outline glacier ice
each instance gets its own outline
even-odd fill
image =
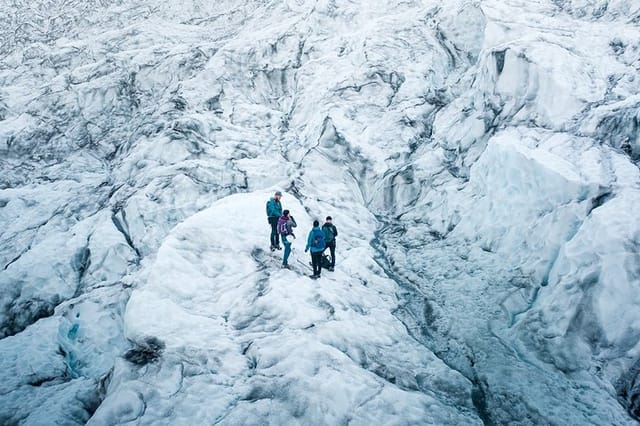
[[[137,394],[145,403],[145,422],[176,421],[188,417],[197,422],[251,423],[253,419],[268,419],[281,424],[352,421],[358,423],[370,421],[391,422],[399,415],[408,422],[420,422],[427,418],[433,423],[475,423],[468,381],[407,335],[403,325],[391,313],[397,301],[393,296],[393,282],[380,276],[365,239],[358,246],[342,248],[344,258],[370,258],[369,262],[345,260],[343,265],[349,272],[339,270],[317,282],[309,280],[308,255],[303,252],[304,237],[293,243],[294,271],[279,268],[281,252],[267,253],[254,236],[264,233],[265,221],[261,206],[270,193],[261,191],[226,197],[177,226],[164,241],[144,285],[133,292],[124,318],[126,338],[142,347],[151,338],[161,340],[161,361],[144,365],[132,378],[129,366],[114,369],[114,387],[91,420],[92,425],[128,422],[130,398],[122,398],[120,394]],[[301,204],[285,193],[285,198],[301,229],[310,228],[311,220]],[[220,231],[220,220],[234,210],[246,212],[242,220],[226,222],[223,235]],[[219,404],[205,403],[210,399]]]
[[[640,5],[633,0],[450,1],[367,2],[305,1],[135,2],[15,0],[0,7],[0,424],[220,423],[225,424],[632,424],[638,417],[640,242],[640,130]],[[330,214],[340,229],[337,269],[316,283],[306,278],[308,260],[301,241],[294,242],[294,271],[279,270],[279,254],[265,250],[268,233],[263,204],[276,188],[285,192],[284,203],[298,220],[300,241],[314,219]]]

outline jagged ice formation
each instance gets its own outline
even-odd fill
[[[333,0],[188,2],[11,0],[0,3],[0,421],[4,424],[465,424],[633,424],[640,416],[640,170],[640,4],[632,0],[338,2]],[[308,280],[304,239],[313,219],[332,215],[340,230],[337,269],[316,282]],[[299,221],[291,271],[279,269],[279,253],[269,253],[264,204],[274,189],[284,190],[283,203]]]

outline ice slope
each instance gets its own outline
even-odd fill
[[[638,183],[640,86],[640,5],[633,1],[451,1],[367,2],[303,1],[184,3],[22,0],[0,4],[0,373],[0,423],[192,423],[197,419],[227,423],[371,423],[626,424],[640,417],[638,377]],[[304,230],[312,217],[333,214],[341,231],[339,270],[320,287],[293,275],[285,288],[273,282],[290,275],[262,250],[268,234],[261,213],[267,192],[283,188]],[[209,252],[225,260],[223,264],[202,257]],[[243,232],[225,233],[228,221]]]
[[[429,348],[468,377],[475,377],[485,391],[485,403],[492,408],[488,418],[517,423],[624,424],[627,420],[615,408],[621,378],[637,358],[638,338],[634,328],[620,325],[637,323],[637,252],[634,241],[638,232],[638,220],[633,216],[638,202],[637,170],[621,154],[597,149],[584,140],[571,141],[557,134],[520,129],[497,133],[470,171],[469,184],[460,193],[471,191],[456,225],[444,236],[424,225],[384,230],[396,243],[385,248],[390,260],[389,270],[411,289],[404,315],[418,325],[427,322],[432,328],[418,334]],[[560,393],[567,396],[566,405],[553,402]],[[580,143],[583,151],[570,151],[574,143]],[[494,410],[499,406],[522,407],[503,411]],[[417,222],[418,211],[404,214]],[[578,406],[597,406],[597,410],[580,410]],[[599,235],[597,229],[607,229],[606,235]],[[510,348],[496,352],[495,347]],[[421,312],[430,313],[422,319]]]
[[[262,209],[269,192],[261,192],[229,196],[177,226],[163,242],[145,283],[132,293],[125,316],[125,336],[141,349],[151,340],[162,341],[158,362],[141,367],[135,372],[116,366],[107,397],[91,420],[90,424],[119,424],[131,420],[137,410],[143,423],[179,423],[187,418],[194,423],[259,424],[267,421],[278,424],[355,424],[388,423],[470,424],[481,423],[473,413],[470,383],[409,336],[401,322],[390,313],[397,304],[393,282],[383,276],[379,266],[371,260],[371,249],[366,240],[352,239],[348,227],[342,236],[357,243],[340,251],[345,260],[335,273],[326,272],[320,281],[310,280],[309,256],[303,252],[312,219],[289,193],[282,199],[299,223],[291,262],[294,271],[280,269],[282,253],[265,251],[263,241],[254,237],[264,235],[266,223]],[[241,217],[233,218],[232,212],[245,212]]]

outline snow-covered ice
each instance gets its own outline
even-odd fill
[[[640,170],[640,4],[633,0],[467,0],[387,2],[277,1],[166,2],[14,0],[0,6],[0,424],[344,424],[629,424],[640,418],[640,299]],[[315,282],[304,276],[309,266],[303,242],[313,220],[332,214],[339,229],[337,269]],[[281,252],[270,253],[264,204],[276,188],[285,192],[283,201],[298,220],[292,271],[279,269]]]
[[[119,424],[129,420],[131,400],[120,395],[134,395],[145,404],[142,422],[176,422],[189,417],[195,423],[223,422],[229,424],[261,423],[264,418],[280,424],[392,423],[400,418],[409,423],[480,423],[473,411],[470,382],[415,341],[391,312],[398,302],[394,294],[395,284],[384,275],[372,257],[366,240],[339,253],[346,258],[334,273],[326,271],[319,281],[310,280],[309,256],[303,252],[312,219],[297,200],[285,192],[283,200],[298,222],[297,237],[293,244],[293,270],[280,269],[282,253],[265,251],[263,241],[255,240],[267,227],[262,207],[270,194],[264,191],[227,197],[178,225],[163,242],[145,283],[132,293],[125,316],[125,336],[140,349],[155,341],[162,361],[142,366],[132,377],[130,369],[116,367],[108,396],[93,417],[91,424]]]

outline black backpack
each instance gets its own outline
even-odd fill
[[[335,235],[332,226],[323,226],[322,228],[324,235],[326,244],[327,243],[331,243],[335,240]]]

